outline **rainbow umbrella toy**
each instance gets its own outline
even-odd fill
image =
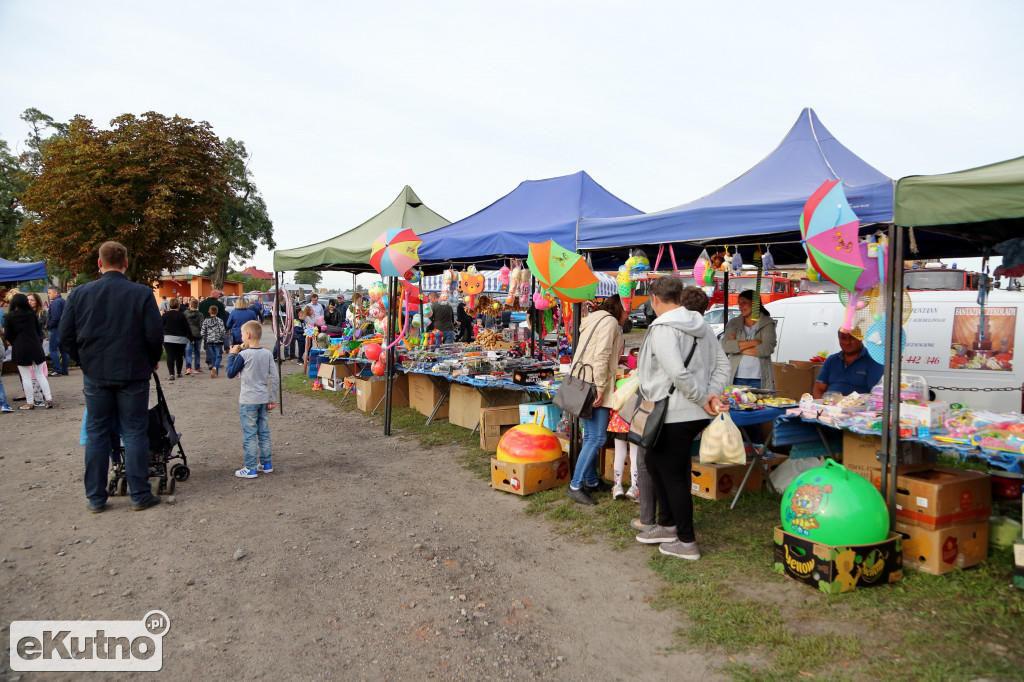
[[[381,234],[373,243],[371,250],[370,263],[382,276],[402,278],[409,270],[419,262],[418,249],[423,242],[410,228],[392,228]]]
[[[805,205],[799,221],[803,246],[814,268],[825,277],[847,290],[854,291],[865,269],[858,235],[860,223],[849,204],[839,181],[830,180],[823,183],[812,195]]]

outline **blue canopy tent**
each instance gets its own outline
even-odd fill
[[[16,282],[27,281],[37,279],[46,279],[47,275],[46,266],[44,261],[29,263],[14,262],[0,259],[0,282]]]
[[[581,219],[636,215],[639,210],[620,200],[596,182],[583,170],[574,174],[520,183],[513,191],[472,215],[422,236],[423,242],[418,251],[422,266],[428,270],[448,264],[475,264],[479,267],[499,267],[506,258],[527,256],[529,242],[539,242],[551,239],[570,250],[576,250],[578,227]]]
[[[668,243],[679,244],[675,255],[689,258],[704,245],[771,243],[776,262],[803,262],[805,256],[799,242],[798,220],[805,202],[825,180],[841,179],[850,203],[862,224],[891,222],[893,218],[894,181],[865,162],[840,143],[821,123],[811,108],[805,108],[781,143],[758,164],[728,184],[712,193],[689,203],[658,212],[634,216],[603,218],[586,216],[580,223],[578,248],[586,251]]]

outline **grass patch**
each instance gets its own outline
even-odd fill
[[[695,523],[704,556],[699,562],[683,562],[652,551],[648,563],[666,585],[653,606],[677,610],[686,622],[677,633],[678,649],[707,648],[732,657],[722,671],[736,680],[850,679],[923,680],[1019,679],[1024,660],[1021,644],[1021,625],[1024,621],[1024,592],[1011,586],[1012,559],[1009,550],[995,553],[981,566],[936,577],[904,568],[902,582],[830,597],[793,582],[773,571],[772,529],[779,520],[779,498],[766,492],[744,493],[734,511],[727,501],[695,500]],[[639,511],[634,503],[611,501],[609,493],[597,493],[598,506],[581,506],[566,499],[564,486],[523,497],[524,513],[546,518],[557,532],[604,542],[617,549],[636,546],[629,522]],[[393,409],[393,426],[425,447],[456,446],[459,463],[480,478],[488,478],[490,454],[480,449],[478,435],[440,420],[426,428],[424,416],[407,407]],[[283,379],[286,391],[308,394],[312,382],[299,373]],[[312,395],[339,405],[342,394],[323,391]],[[340,409],[355,410],[355,401],[350,397]]]

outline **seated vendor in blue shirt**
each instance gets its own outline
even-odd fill
[[[846,332],[840,331],[838,337],[841,351],[826,358],[813,388],[814,399],[820,399],[827,392],[836,392],[846,395],[855,392],[862,394],[869,393],[883,376],[883,366],[872,359],[863,346],[862,341]]]

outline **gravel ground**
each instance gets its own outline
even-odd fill
[[[678,615],[649,606],[662,586],[645,564],[651,548],[639,546],[622,551],[554,533],[543,519],[524,516],[522,500],[494,490],[458,466],[454,447],[425,450],[401,436],[387,438],[361,414],[339,412],[326,403],[303,396],[285,396],[284,415],[271,415],[275,472],[252,481],[232,476],[242,464],[236,381],[202,375],[163,383],[193,473],[162,506],[134,513],[126,497],[113,497],[105,514],[88,514],[81,480],[83,451],[77,440],[84,406],[79,370],[67,377],[52,379],[56,409],[0,415],[0,626],[5,634],[15,620],[137,620],[153,608],[167,612],[172,626],[164,639],[163,674],[176,678],[495,679],[717,679],[721,658],[703,651],[673,651]],[[8,649],[3,647],[0,672],[10,679]],[[19,393],[16,377],[5,376],[8,396]],[[52,673],[46,679],[71,679],[73,675]]]

